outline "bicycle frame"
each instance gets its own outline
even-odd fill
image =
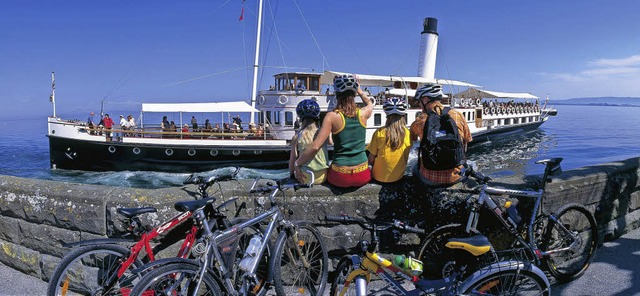
[[[577,243],[575,235],[561,224],[558,224],[564,233],[573,238],[572,244],[564,248],[546,251],[539,250],[534,235],[533,227],[537,219],[546,218],[550,219],[554,222],[557,222],[557,218],[552,214],[546,214],[542,209],[542,199],[544,195],[544,190],[540,189],[536,191],[507,189],[494,187],[483,184],[479,194],[477,205],[487,207],[502,224],[515,236],[519,243],[527,247],[538,265],[541,259],[555,253],[566,251],[572,249],[573,245]],[[534,198],[534,209],[527,225],[527,236],[528,242],[521,236],[517,229],[517,225],[508,220],[503,217],[503,212],[490,195],[507,195],[517,197],[530,198]],[[468,233],[477,232],[477,226],[479,218],[478,207],[472,207],[467,223],[466,230]]]

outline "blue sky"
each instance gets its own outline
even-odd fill
[[[487,90],[525,92],[554,99],[606,96],[640,96],[640,1],[616,1],[608,2],[589,0],[549,1],[409,1],[265,0],[265,29],[263,33],[263,54],[265,67],[260,86],[266,89],[272,80],[271,76],[285,65],[290,70],[320,71],[324,69],[356,73],[416,75],[420,33],[424,17],[438,18],[439,42],[436,77],[460,80],[484,86]],[[250,73],[247,69],[253,62],[257,0],[245,0],[245,21],[238,21],[243,4],[241,0],[150,1],[87,1],[83,0],[55,1],[2,0],[0,6],[0,118],[18,115],[44,115],[52,113],[49,101],[51,71],[56,72],[56,97],[58,114],[86,114],[89,110],[99,111],[101,99],[106,98],[106,110],[138,110],[141,102],[191,102],[248,100],[250,93]]]

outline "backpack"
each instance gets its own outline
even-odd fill
[[[449,114],[450,107],[443,110],[441,116],[432,111],[429,111],[427,120],[424,127],[419,149],[419,156],[425,168],[431,170],[446,170],[455,168],[465,162],[464,148],[460,138],[458,129],[455,121]]]

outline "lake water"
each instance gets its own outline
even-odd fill
[[[474,161],[480,170],[494,177],[509,175],[538,174],[542,173],[543,166],[533,163],[537,160],[553,157],[563,157],[563,169],[566,170],[613,161],[617,161],[640,156],[640,107],[588,106],[558,105],[558,116],[552,117],[537,130],[521,135],[512,136],[499,141],[478,144],[470,148],[467,154],[468,159]],[[25,117],[9,119],[0,119],[0,174],[31,178],[117,186],[155,188],[181,185],[187,174],[130,171],[120,172],[94,172],[53,170],[49,169],[49,159],[46,117]],[[242,178],[253,178],[259,175],[268,178],[279,178],[288,176],[287,170],[264,170],[242,169],[238,175]],[[230,171],[229,167],[201,174],[214,174]],[[409,163],[415,163],[416,156],[413,152]],[[76,118],[83,118],[87,115],[76,115]]]

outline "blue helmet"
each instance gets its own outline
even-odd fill
[[[307,99],[302,101],[297,105],[296,110],[297,116],[301,119],[308,118],[319,119],[320,113],[320,108],[318,104],[315,100],[309,99]]]

